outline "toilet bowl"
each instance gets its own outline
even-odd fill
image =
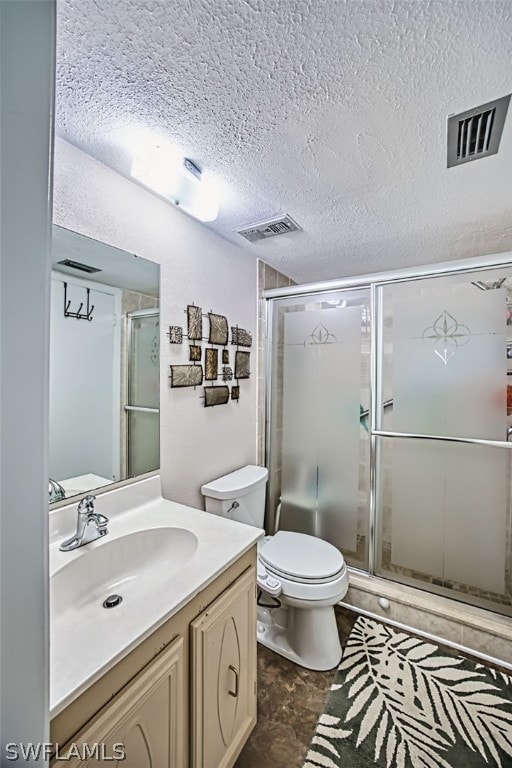
[[[257,637],[261,644],[302,666],[315,670],[328,670],[338,665],[341,658],[341,648],[333,606],[344,597],[348,588],[347,568],[341,553],[328,542],[313,536],[287,531],[279,531],[272,536],[261,537],[258,548],[258,583],[259,587]],[[206,511],[263,528],[264,518],[265,486],[268,474],[266,468],[249,465],[202,486],[201,491],[205,498]]]

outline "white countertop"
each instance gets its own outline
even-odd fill
[[[178,527],[187,529],[197,536],[198,546],[189,561],[162,583],[161,588],[148,590],[148,594],[125,602],[110,611],[99,607],[91,619],[91,611],[84,610],[82,624],[80,612],[53,609],[50,590],[50,717],[54,717],[122,658],[172,616],[231,564],[252,547],[263,533],[260,529],[238,523],[164,499],[160,496],[160,477],[153,477],[97,496],[96,510],[109,518],[109,535],[71,552],[59,552],[59,543],[74,532],[76,524],[76,503],[50,512],[50,577],[77,558],[86,558],[88,553],[105,542],[137,531],[162,527]]]

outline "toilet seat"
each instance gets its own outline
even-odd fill
[[[346,568],[342,554],[331,544],[323,540],[309,535],[286,531],[278,531],[275,535],[269,538],[259,551],[259,557],[268,571],[274,573],[278,579],[284,578],[290,581],[311,584],[321,584],[328,583],[337,579]]]
[[[299,600],[315,602],[319,604],[323,601],[328,601],[329,605],[338,602],[345,595],[348,588],[348,572],[345,566],[335,578],[324,582],[319,583],[304,581],[292,580],[276,572],[264,563],[268,575],[279,582],[282,596]],[[264,583],[259,583],[260,588],[265,589]]]
[[[348,589],[348,572],[342,555],[334,546],[325,541],[309,535],[279,530],[274,536],[268,537],[258,552],[258,558],[269,575],[280,582],[282,594],[287,597],[308,601],[339,601]]]

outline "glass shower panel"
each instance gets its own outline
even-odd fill
[[[507,378],[510,371],[508,318],[510,314],[509,288],[505,276],[492,271],[436,277],[385,285],[379,290],[382,324],[381,368],[377,431],[407,434],[377,437],[377,574],[482,605],[491,601],[504,612],[510,612],[510,451],[505,447],[457,442],[457,438],[503,442],[508,439]]]
[[[159,464],[159,310],[140,310],[129,314],[128,375],[128,402],[126,406],[127,418],[127,450],[128,476],[132,477],[157,469]]]
[[[309,298],[306,303],[280,299],[275,309],[275,322],[279,335],[275,346],[274,363],[278,371],[274,379],[271,439],[271,506],[281,501],[279,526],[283,529],[313,534],[329,541],[342,550],[348,562],[359,567],[367,565],[368,531],[368,484],[369,462],[368,412],[369,400],[369,318],[368,295],[367,291],[353,291]]]
[[[464,600],[489,606],[489,601],[499,604],[500,610],[512,614],[511,546],[510,541],[510,470],[511,452],[505,448],[442,441],[378,437],[380,482],[377,550],[380,554],[376,574]]]
[[[413,281],[385,287],[383,306],[384,323],[383,338],[383,401],[392,401],[392,407],[380,411],[379,428],[388,431],[497,440],[507,440],[507,413],[506,398],[507,356],[506,314],[507,294],[505,288],[481,291],[466,275]]]
[[[130,476],[134,477],[159,468],[159,423],[158,414],[143,411],[131,410],[128,414],[128,434],[133,438],[128,441],[128,464],[130,468]]]
[[[128,400],[130,405],[158,409],[159,405],[159,313],[139,314],[131,313],[130,318],[130,341],[128,373]]]

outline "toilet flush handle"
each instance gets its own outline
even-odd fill
[[[228,514],[233,510],[238,509],[240,505],[238,501],[234,501],[229,509],[228,509],[226,514]]]

